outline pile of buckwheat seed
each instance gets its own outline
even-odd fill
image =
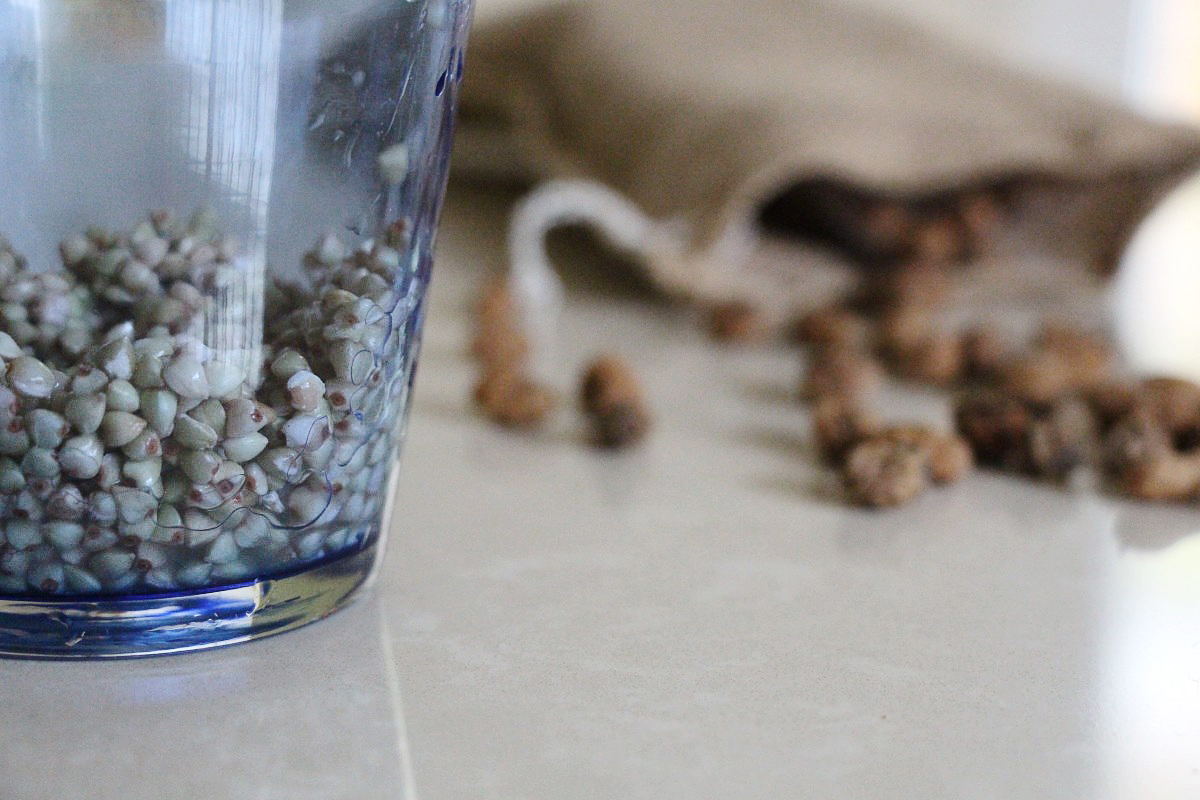
[[[352,251],[334,236],[325,236],[305,259],[311,288],[258,280],[259,307],[251,306],[235,240],[221,234],[212,215],[201,212],[186,220],[158,211],[126,234],[95,228],[61,242],[62,271],[35,271],[0,237],[0,594],[81,594],[152,592],[215,586],[272,574],[361,546],[376,533],[411,370],[405,339],[419,287],[404,295],[396,290],[396,276],[409,269],[409,241],[404,223],[394,225],[385,238]],[[260,349],[216,349],[204,341],[215,320],[226,327],[265,326]]]

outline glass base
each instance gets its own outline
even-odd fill
[[[370,582],[380,541],[358,551],[295,573],[231,587],[150,596],[79,599],[0,598],[0,657],[55,659],[84,659],[150,656],[199,650],[244,642],[292,630],[325,617],[345,606]]]

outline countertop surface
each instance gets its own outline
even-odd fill
[[[488,427],[470,409],[469,308],[481,271],[501,264],[504,198],[457,191],[449,203],[387,561],[374,591],[326,621],[274,639],[201,654],[117,663],[0,662],[0,800],[147,800],[167,797],[254,800],[366,800],[768,798],[1162,800],[1200,797],[1200,509],[1139,507],[1082,489],[1057,489],[983,472],[898,511],[876,514],[843,507],[811,452],[807,418],[790,397],[801,369],[795,354],[783,348],[722,349],[707,341],[687,312],[585,269],[577,273],[560,326],[554,378],[567,393],[579,362],[599,349],[623,351],[643,375],[658,425],[643,449],[624,455],[600,455],[584,446],[580,421],[568,408],[541,435],[517,436]],[[933,394],[892,390],[888,410],[937,418],[945,402]]]

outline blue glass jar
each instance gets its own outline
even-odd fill
[[[471,7],[463,0],[0,0],[0,510],[0,654],[46,658],[140,655],[211,647],[287,630],[331,613],[367,584],[383,550],[389,485],[406,421]]]

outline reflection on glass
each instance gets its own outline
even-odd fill
[[[238,221],[250,240],[242,243],[234,284],[224,288],[226,302],[215,303],[196,323],[206,330],[191,332],[212,348],[215,357],[249,375],[261,361],[267,227],[279,97],[282,26],[282,0],[223,0],[171,0],[165,7],[165,45],[167,53],[186,70],[188,107],[180,110],[180,138],[198,180],[207,185],[210,196],[228,197],[247,219]],[[247,309],[236,318],[226,312],[228,308]]]

